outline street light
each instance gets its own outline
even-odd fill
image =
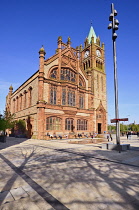
[[[113,53],[114,69],[114,81],[115,97],[115,111],[116,127],[116,139],[117,145],[120,145],[120,132],[119,119],[118,121],[119,117],[118,102],[118,87],[117,74],[117,70],[116,53],[116,41],[117,35],[115,31],[118,30],[119,21],[116,18],[115,20],[115,16],[117,16],[117,12],[114,8],[114,4],[112,2],[111,7],[111,13],[109,17],[109,21],[111,21],[111,23],[109,23],[108,28],[108,29],[112,29],[112,33],[113,47]],[[119,151],[120,153],[120,148]]]

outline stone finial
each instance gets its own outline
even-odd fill
[[[71,38],[69,36],[68,38],[67,45],[70,46],[71,42]]]
[[[79,48],[81,52],[83,50],[82,43]]]
[[[44,48],[43,45],[42,46],[39,51],[39,54],[42,53],[45,55],[46,53]]]
[[[58,47],[55,51],[56,55],[58,52]]]
[[[105,48],[105,44],[103,42],[102,44],[102,48],[104,49]]]
[[[85,42],[85,46],[86,48],[89,44],[89,41],[87,37],[86,38],[85,40],[84,44]]]
[[[13,91],[13,89],[12,84],[9,88],[9,90]]]
[[[58,38],[58,42],[61,41],[62,41],[62,36],[59,36]]]
[[[96,44],[100,46],[100,37],[98,36],[96,40]]]
[[[79,51],[79,46],[77,46],[76,49],[77,50]]]

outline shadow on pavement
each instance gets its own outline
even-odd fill
[[[139,205],[139,195],[138,190],[139,184],[138,180],[139,174],[138,168],[131,167],[127,165],[123,165],[115,162],[106,160],[109,152],[112,156],[116,155],[123,156],[127,153],[116,154],[118,153],[113,151],[91,150],[86,152],[86,154],[80,153],[75,148],[69,149],[53,148],[46,145],[45,147],[37,145],[29,144],[26,146],[21,144],[21,149],[17,151],[18,156],[23,158],[23,163],[18,167],[13,164],[14,158],[9,160],[6,156],[1,154],[0,158],[4,161],[20,176],[47,202],[56,210],[73,209],[122,209],[138,209]],[[10,189],[16,178],[14,174],[9,181],[8,181],[3,189],[3,191],[10,182]],[[8,152],[14,153],[14,149]],[[92,157],[87,154],[91,153]],[[97,156],[101,154],[101,158]]]
[[[19,144],[28,140],[27,138],[20,138],[10,137],[6,137],[6,142],[2,143],[4,142],[0,142],[0,150],[7,148],[11,146],[13,146],[17,144]]]

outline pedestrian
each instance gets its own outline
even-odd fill
[[[107,135],[107,139],[109,142],[109,137],[110,137],[108,133]]]
[[[127,140],[128,138],[128,131],[127,134],[126,133],[127,136]]]
[[[110,136],[111,142],[113,139],[111,133]]]

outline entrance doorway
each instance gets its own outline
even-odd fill
[[[101,123],[98,123],[98,134],[101,134]]]

